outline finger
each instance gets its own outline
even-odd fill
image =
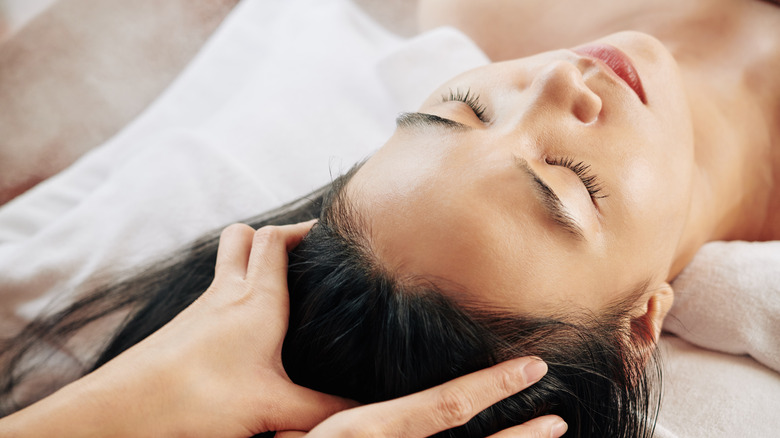
[[[553,415],[538,417],[520,425],[506,429],[490,436],[487,438],[527,438],[546,437],[557,438],[562,436],[568,428],[567,424],[560,417]]]
[[[247,225],[243,224],[232,224],[224,229],[221,234],[217,254],[215,269],[215,276],[238,275],[242,277],[246,276],[252,241],[255,231]]]
[[[317,223],[318,219],[313,219],[308,221],[299,223],[286,226],[289,227],[291,234],[287,242],[287,252],[292,251],[303,239],[309,232],[313,226],[313,225]]]
[[[498,402],[524,389],[539,380],[547,371],[547,365],[538,358],[518,358],[498,364],[492,367],[475,372],[422,392],[387,402],[371,406],[378,407],[386,403],[386,408],[380,408],[376,412],[390,432],[397,430],[414,430],[418,436],[428,436],[464,424],[481,411]]]
[[[314,390],[290,383],[284,390],[284,398],[277,401],[278,405],[277,411],[285,413],[282,417],[269,420],[269,425],[275,430],[310,430],[329,417],[341,411],[359,406],[358,402],[339,397],[322,393]]]
[[[260,283],[273,287],[284,286],[286,291],[287,257],[287,252],[298,245],[316,221],[309,221],[292,225],[278,226],[270,226],[261,228],[254,233],[247,274],[247,279],[254,284]]]

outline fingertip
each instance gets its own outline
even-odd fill
[[[237,236],[243,236],[250,232],[254,233],[255,230],[251,227],[245,224],[241,223],[234,223],[229,225],[222,230],[220,234],[220,241],[227,238],[228,239]]]
[[[511,359],[494,366],[501,367],[510,371],[513,383],[511,387],[518,391],[523,389],[539,381],[548,371],[548,366],[541,358],[533,356],[529,356]]]
[[[550,432],[544,435],[554,438],[558,438],[565,434],[568,429],[568,424],[560,417],[556,415],[545,415],[547,416],[538,417],[526,423],[526,424],[539,423],[539,426]]]
[[[532,357],[530,362],[525,365],[523,369],[523,373],[526,381],[529,385],[537,382],[547,373],[548,367],[546,363],[541,359],[537,357]]]
[[[567,423],[560,417],[556,415],[547,415],[534,418],[522,424],[502,431],[496,434],[490,436],[490,438],[528,437],[530,436],[539,437],[543,437],[558,438],[564,435],[568,429]]]
[[[289,236],[286,242],[286,247],[288,252],[295,248],[305,237],[311,230],[311,229],[319,220],[315,218],[308,221],[295,224],[290,226],[293,230],[293,233]]]
[[[568,428],[568,424],[561,418],[556,416],[552,426],[551,427],[551,435],[550,433],[551,438],[558,438],[562,436],[567,432]]]

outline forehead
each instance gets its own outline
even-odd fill
[[[507,168],[502,171],[499,163],[486,159],[471,163],[464,159],[465,168],[453,168],[454,157],[436,158],[436,153],[411,153],[426,140],[398,134],[389,141],[385,150],[368,161],[346,186],[346,196],[366,220],[371,248],[385,269],[402,278],[426,278],[435,282],[439,279],[462,286],[455,299],[534,314],[557,314],[562,308],[595,310],[604,304],[596,297],[589,298],[584,289],[593,288],[588,262],[542,220],[532,194],[517,170]]]

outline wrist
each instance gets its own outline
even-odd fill
[[[175,396],[174,373],[168,368],[155,369],[155,364],[135,361],[129,365],[127,361],[120,366],[112,361],[76,382],[73,391],[69,398],[78,398],[80,407],[90,411],[85,428],[86,436],[102,437],[108,435],[127,437],[179,436],[175,421],[177,416],[172,408],[178,408],[182,403],[176,403]]]
[[[162,415],[159,400],[166,395],[164,385],[156,391],[142,379],[114,378],[112,370],[101,369],[69,384],[47,397],[27,407],[0,420],[0,436],[14,438],[49,436],[74,437],[94,437],[117,436],[126,437],[167,436],[175,435],[175,430],[170,427],[170,418]]]

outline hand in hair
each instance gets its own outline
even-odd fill
[[[218,248],[214,279],[207,291],[165,326],[98,369],[39,402],[0,420],[0,436],[30,437],[35,436],[247,436],[274,430],[311,430],[310,436],[335,436],[350,433],[366,436],[425,436],[463,424],[480,411],[538,381],[547,369],[543,363],[527,358],[513,360],[454,380],[429,390],[394,400],[353,409],[357,403],[314,391],[292,383],[282,365],[281,349],[288,328],[289,304],[287,281],[287,252],[298,244],[311,227],[312,222],[279,227],[264,227],[257,231],[245,225],[233,225],[223,231]],[[556,425],[564,423],[558,417],[546,416],[501,432],[494,436],[549,436]],[[526,366],[533,363],[543,365],[534,372]]]
[[[397,399],[356,408],[337,413],[306,434],[302,432],[289,432],[277,433],[276,438],[295,438],[304,436],[310,438],[345,436],[376,437],[401,436],[408,437],[426,437],[464,424],[474,416],[495,403],[520,391],[538,381],[547,371],[545,363],[531,357],[511,360],[473,373],[421,392]],[[553,415],[546,415],[494,434],[489,438],[527,437],[561,437],[568,427],[561,418]]]
[[[88,375],[35,404],[0,420],[0,435],[5,436],[250,436],[257,433],[276,430],[308,430],[338,411],[355,406],[354,402],[320,393],[294,384],[288,378],[281,361],[282,343],[287,330],[289,307],[286,277],[288,251],[298,244],[311,227],[312,222],[279,227],[265,227],[257,231],[245,225],[232,225],[223,231],[219,244],[214,281],[203,295],[164,327]]]

